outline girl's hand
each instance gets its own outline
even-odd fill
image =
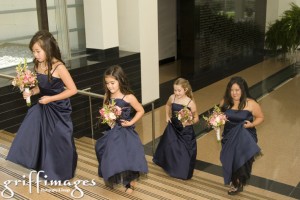
[[[47,104],[51,102],[51,97],[49,96],[44,96],[40,98],[39,101],[40,104]]]
[[[24,90],[23,94],[23,98],[26,99],[28,99],[26,98],[31,96],[31,91],[30,93],[31,90],[28,91],[30,92],[25,92]]]
[[[122,127],[125,127],[132,126],[132,125],[131,121],[124,120],[120,120],[121,122]]]
[[[115,122],[110,122],[112,123],[108,123],[108,124],[111,129],[115,126]]]
[[[167,117],[166,119],[166,123],[170,123],[169,122],[171,123],[171,121],[170,117]]]
[[[245,120],[244,124],[244,128],[253,128],[254,126],[250,121],[246,120]]]

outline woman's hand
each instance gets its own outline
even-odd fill
[[[40,104],[47,104],[51,102],[52,100],[51,101],[51,96],[44,96],[40,98],[39,101]]]
[[[132,126],[133,124],[132,125],[131,121],[124,120],[120,120],[121,122],[121,126],[124,127]]]
[[[244,124],[244,128],[253,128],[254,127],[253,123],[247,120],[245,120]]]
[[[170,117],[167,117],[166,119],[166,123],[170,123],[169,122],[171,123],[171,121]]]

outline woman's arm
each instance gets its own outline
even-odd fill
[[[168,100],[165,106],[165,108],[166,114],[165,112],[166,116],[166,121],[167,123],[170,122],[171,116],[171,105],[173,101],[174,95],[171,95]]]
[[[144,114],[144,112],[145,112],[143,107],[139,102],[134,95],[130,94],[131,95],[126,95],[125,97],[126,101],[130,103],[131,106],[135,109],[136,113],[134,117],[129,121],[123,120],[125,121],[122,121],[121,125],[124,126],[131,126],[137,122]]]
[[[199,122],[199,116],[195,102],[192,100],[189,105],[190,105],[191,111],[193,115],[193,124],[197,124],[195,123]]]
[[[254,117],[254,121],[251,123],[250,121],[246,121],[244,127],[247,128],[251,128],[256,126],[260,124],[264,121],[264,115],[260,106],[257,102],[253,100],[249,100],[249,102],[248,100],[249,106]]]

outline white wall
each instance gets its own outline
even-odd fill
[[[158,44],[158,22],[157,5],[157,1],[151,0],[139,0],[139,23],[140,41],[141,63],[141,68],[142,90],[142,103],[145,104],[150,102],[159,98],[159,67]]]
[[[117,1],[118,7],[118,19],[119,49],[124,51],[139,52],[140,52],[139,23],[139,0],[119,0]]]
[[[118,32],[117,9],[117,4],[116,0],[89,0],[84,2],[84,16],[85,20],[86,42],[86,48],[99,49],[105,49],[119,46]]]
[[[141,72],[142,104],[146,104],[159,98],[159,74],[158,41],[158,24],[157,5],[157,1],[151,0],[118,0],[118,15],[119,45],[119,49],[125,51],[140,52],[141,56]]]
[[[177,21],[176,10],[176,0],[161,0],[163,1],[158,1],[158,30],[159,52],[159,60],[162,60],[168,58],[175,57],[176,59],[177,53],[177,46],[176,25]]]

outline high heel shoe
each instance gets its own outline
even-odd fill
[[[136,183],[132,181],[133,182],[131,182],[126,185],[125,186],[126,190],[125,188],[125,192],[128,194],[130,194],[134,191],[133,190],[137,189],[134,187],[136,187]]]
[[[238,193],[243,191],[243,184],[239,184],[237,187],[231,186],[231,187],[228,192],[229,195],[234,195],[238,194]]]

